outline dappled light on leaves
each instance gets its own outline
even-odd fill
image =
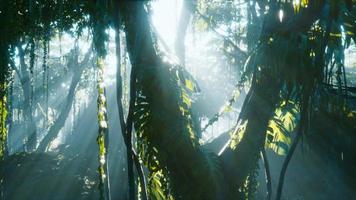
[[[299,119],[299,114],[300,110],[299,110],[297,105],[293,102],[289,101],[290,102],[282,102],[279,108],[276,109],[275,114],[269,123],[267,130],[266,143],[266,147],[271,149],[279,155],[286,155],[290,147],[292,139],[292,135],[294,132]]]

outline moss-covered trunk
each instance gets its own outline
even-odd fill
[[[6,99],[7,85],[8,63],[9,59],[8,50],[8,45],[4,43],[0,40],[0,198],[3,199],[4,197],[4,171],[3,166],[4,159],[7,154],[7,131],[6,122],[7,112]]]

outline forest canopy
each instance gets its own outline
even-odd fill
[[[110,0],[5,0],[0,2],[0,199],[145,199],[205,199],[336,199],[352,199],[356,194],[355,152],[356,148],[356,2],[351,0]]]

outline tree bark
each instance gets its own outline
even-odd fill
[[[213,169],[219,168],[219,160],[215,163],[204,153],[201,150],[199,146],[194,146],[186,131],[186,127],[182,123],[184,120],[179,107],[177,97],[175,93],[177,88],[170,87],[168,80],[169,76],[166,72],[169,68],[156,53],[151,35],[151,31],[149,26],[147,13],[144,8],[144,3],[139,1],[134,2],[126,2],[122,4],[119,10],[122,14],[125,27],[127,46],[132,66],[132,73],[137,73],[137,78],[131,80],[131,85],[135,84],[139,85],[148,102],[150,107],[153,111],[150,114],[150,124],[158,129],[149,131],[151,141],[150,142],[156,146],[161,158],[159,162],[161,167],[167,169],[170,183],[174,197],[178,199],[224,199],[224,194],[222,190],[224,182],[218,180],[217,175]],[[217,164],[214,167],[212,163]]]
[[[126,124],[125,124],[123,108],[122,103],[122,88],[121,81],[122,83],[121,72],[121,61],[120,40],[120,26],[117,21],[115,25],[116,34],[115,39],[116,47],[117,69],[116,75],[116,79],[117,103],[119,115],[119,119],[121,131],[127,150],[126,158],[127,162],[128,182],[128,199],[134,199],[135,193],[134,175],[133,172],[133,164],[131,152],[127,144],[127,143],[132,141],[127,138],[126,131]]]
[[[119,119],[121,130],[122,135],[126,146],[127,152],[127,162],[129,189],[129,199],[135,199],[135,186],[133,168],[133,163],[139,176],[140,182],[142,188],[141,195],[144,200],[148,199],[147,198],[147,193],[145,177],[144,173],[138,158],[132,147],[131,141],[131,131],[127,127],[126,123],[125,123],[123,107],[122,102],[122,87],[121,64],[121,60],[120,37],[120,16],[116,16],[119,18],[115,20],[115,28],[116,34],[115,38],[116,48],[117,66],[116,79],[117,101],[118,110],[119,114]],[[130,98],[135,98],[134,96],[130,95]],[[131,127],[133,122],[129,122]],[[135,88],[131,88],[132,91]],[[130,133],[127,132],[127,130],[130,131]],[[127,120],[128,122],[128,117]]]
[[[246,99],[245,109],[244,113],[246,118],[242,120],[247,122],[246,128],[243,136],[236,149],[227,148],[220,156],[223,162],[223,168],[225,176],[230,186],[230,190],[239,195],[238,187],[242,187],[250,171],[255,167],[258,160],[260,151],[264,148],[266,132],[268,124],[268,122],[272,116],[278,101],[279,87],[278,79],[276,77],[272,77],[270,70],[260,72],[261,77],[260,80],[255,82],[255,85],[252,85],[250,98]],[[268,88],[264,87],[269,84]]]
[[[142,2],[125,2],[120,8],[121,14],[123,12],[128,50],[133,68],[137,73],[137,82],[130,83],[140,85],[144,94],[150,103],[151,109],[158,109],[150,114],[153,122],[159,129],[152,130],[153,138],[150,142],[157,144],[159,153],[164,155],[167,159],[159,163],[166,167],[169,173],[169,177],[175,197],[186,199],[235,199],[240,197],[239,187],[242,187],[247,177],[255,167],[259,159],[261,151],[264,147],[268,123],[272,116],[279,101],[279,94],[281,87],[279,70],[285,60],[279,57],[275,58],[281,66],[274,63],[258,63],[263,65],[260,70],[258,65],[254,66],[256,71],[254,75],[255,80],[252,85],[248,97],[245,101],[242,116],[242,122],[246,122],[246,128],[243,136],[236,149],[226,148],[219,157],[222,163],[217,166],[222,168],[223,176],[218,178],[210,173],[212,169],[207,163],[212,162],[199,149],[193,146],[185,136],[175,133],[185,128],[182,124],[174,124],[181,119],[177,111],[176,98],[172,95],[171,88],[164,84],[166,80],[160,75],[166,66],[156,54],[151,36],[151,31],[148,25],[147,15]],[[308,9],[291,20],[281,24],[276,16],[277,10],[272,9],[264,25],[260,42],[265,42],[277,33],[283,35],[292,31],[303,31],[312,24],[305,18],[315,19],[318,14],[313,14],[314,6],[312,9]],[[262,56],[268,55],[271,47],[257,52]],[[216,187],[217,182],[226,190]],[[204,182],[204,185],[198,185],[199,182]]]

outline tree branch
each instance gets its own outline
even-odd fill
[[[132,164],[134,164],[139,177],[142,189],[141,196],[142,194],[142,198],[147,200],[147,193],[145,177],[142,167],[140,163],[137,155],[132,147],[131,138],[131,130],[128,130],[128,126],[130,126],[125,124],[122,102],[122,88],[121,65],[121,60],[120,37],[120,19],[115,20],[115,27],[116,33],[115,40],[116,46],[117,68],[116,80],[117,98],[117,103],[119,114],[119,119],[121,130],[122,135],[127,149],[127,159],[128,169],[129,191],[129,199],[134,199],[135,195],[134,175],[133,173]],[[132,101],[134,104],[135,96],[131,96],[134,94],[130,94],[130,106],[129,110],[132,110]],[[129,115],[126,121],[131,124],[132,128],[132,121],[127,121],[132,118],[132,112],[129,111]],[[135,90],[132,87],[131,90]],[[131,74],[134,76],[136,75]]]
[[[282,195],[282,192],[284,181],[285,176],[288,165],[292,157],[295,150],[302,135],[302,128],[300,124],[299,130],[298,128],[297,134],[287,155],[283,163],[279,178],[278,186],[277,189],[276,200],[280,200]]]

